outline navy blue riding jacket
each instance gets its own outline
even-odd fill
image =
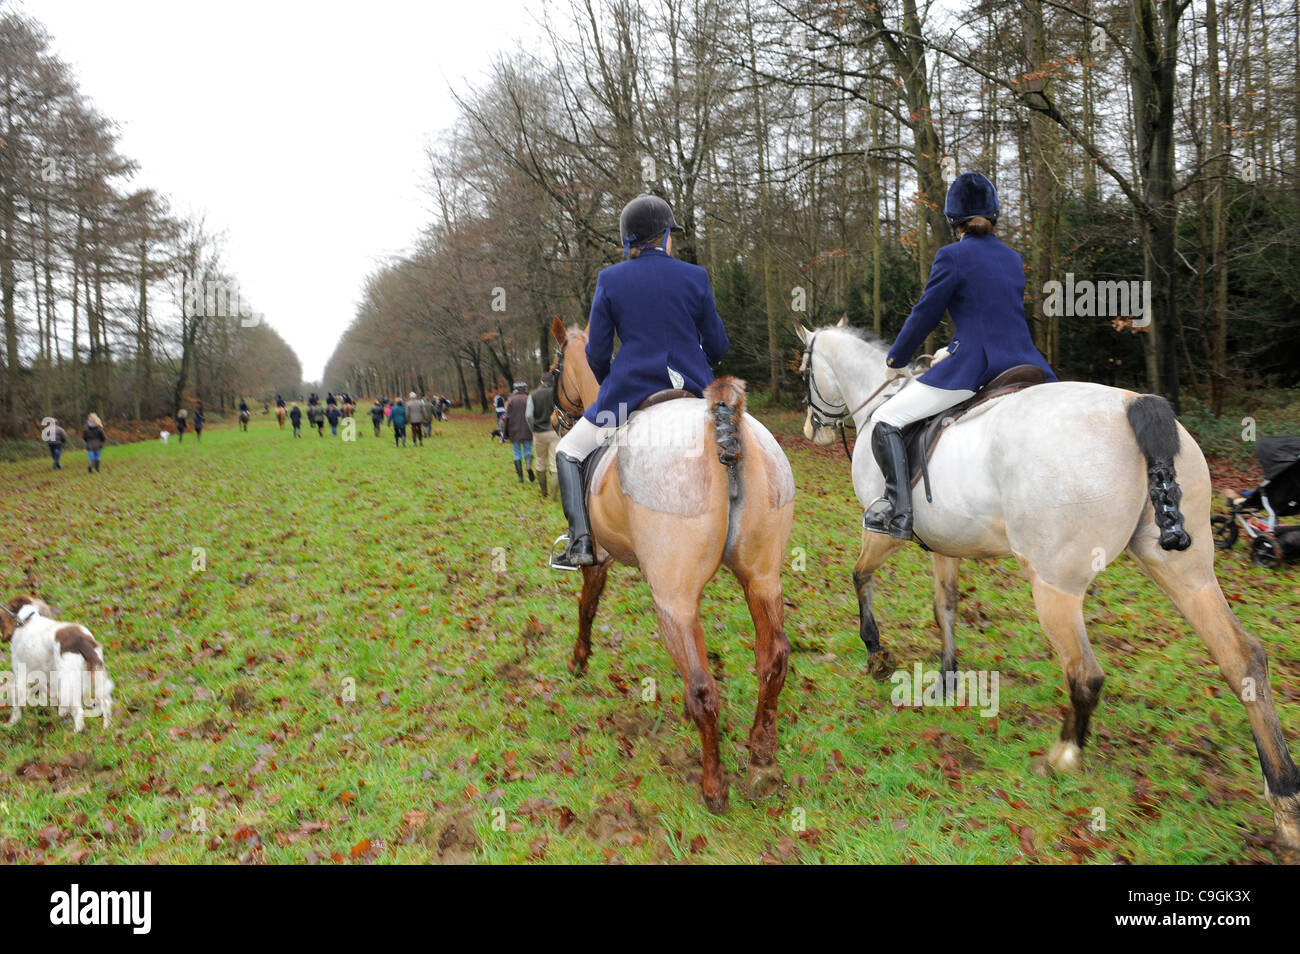
[[[701,396],[714,377],[711,366],[721,360],[729,348],[729,339],[718,315],[706,269],[671,257],[658,247],[647,247],[636,257],[605,268],[599,273],[588,326],[587,359],[600,387],[598,399],[583,415],[597,425],[621,424],[651,393],[678,386]],[[615,333],[620,340],[620,351],[610,364]],[[681,376],[680,384],[674,382],[670,369]]]
[[[918,379],[935,388],[975,391],[1012,366],[1029,363],[1042,368],[1050,382],[1058,379],[1032,341],[1024,312],[1025,273],[1020,255],[991,234],[980,236],[970,235],[937,251],[924,293],[911,312],[887,357],[889,368],[904,368],[924,340],[938,325],[946,309],[956,330],[947,357]]]

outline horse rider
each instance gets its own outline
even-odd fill
[[[600,388],[598,399],[556,447],[557,480],[563,509],[569,524],[569,544],[557,564],[569,567],[592,565],[595,560],[584,491],[583,462],[649,396],[663,389],[680,388],[700,396],[714,378],[712,368],[729,350],[729,339],[717,312],[709,278],[705,268],[672,258],[673,233],[681,231],[666,200],[646,193],[627,203],[619,218],[624,260],[599,272],[590,312],[586,357]],[[621,343],[617,359],[610,365],[615,333]]]
[[[872,413],[871,449],[885,477],[885,494],[867,508],[863,524],[866,529],[910,540],[913,526],[909,461],[901,428],[965,401],[991,380],[1016,365],[1031,364],[1041,368],[1049,382],[1058,380],[1032,341],[1024,311],[1025,273],[1020,255],[993,235],[1000,209],[996,187],[981,173],[964,172],[955,179],[947,193],[944,211],[959,240],[937,250],[925,290],[911,312],[888,355],[886,363],[892,378],[904,375],[914,353],[948,311],[956,331],[944,357]]]

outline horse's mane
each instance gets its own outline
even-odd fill
[[[817,328],[814,332],[833,331],[839,332],[849,335],[878,350],[889,351],[889,344],[873,332],[850,324],[842,326],[838,325],[830,325]]]

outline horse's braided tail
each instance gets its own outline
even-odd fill
[[[1155,521],[1160,531],[1159,545],[1166,550],[1186,550],[1192,542],[1184,527],[1184,517],[1179,508],[1182,492],[1177,482],[1174,461],[1180,446],[1176,416],[1166,398],[1156,395],[1141,395],[1130,401],[1127,407],[1127,418],[1147,463],[1149,492],[1155,513]]]
[[[718,459],[728,470],[730,496],[734,500],[739,492],[739,479],[736,467],[742,456],[740,425],[746,410],[746,385],[743,380],[729,375],[717,379],[705,389],[704,398],[712,414],[714,425],[714,441],[717,447]]]

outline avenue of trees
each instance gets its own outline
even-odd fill
[[[172,413],[183,401],[202,400],[212,409],[228,406],[238,393],[254,397],[300,388],[302,372],[293,350],[240,299],[236,278],[222,265],[220,237],[204,229],[203,221],[174,216],[165,197],[135,182],[136,164],[118,151],[114,123],[96,111],[65,65],[51,52],[49,37],[33,19],[0,8],[0,323],[0,436],[31,435],[34,421],[49,413],[76,425],[92,410],[104,417],[145,419]]]
[[[430,153],[428,187],[437,212],[407,254],[371,275],[354,321],[327,367],[324,385],[363,393],[424,387],[485,407],[485,392],[520,376],[533,381],[552,351],[546,330],[552,315],[583,325],[598,270],[620,258],[616,218],[624,202],[645,189],[664,195],[687,230],[678,254],[708,267],[733,346],[724,368],[777,397],[792,398],[797,350],[791,317],[816,325],[848,314],[853,323],[892,338],[920,292],[937,247],[954,239],[942,214],[944,192],[955,171],[979,170],[994,180],[1004,200],[999,232],[1026,260],[1026,312],[1036,343],[1063,375],[1200,398],[1216,413],[1235,384],[1291,386],[1300,380],[1300,0],[987,0],[969,5],[898,0],[569,0],[546,8],[542,43],[498,57],[477,86],[457,90],[461,116]],[[1149,282],[1149,309],[1103,314],[1049,305],[1049,282]]]

